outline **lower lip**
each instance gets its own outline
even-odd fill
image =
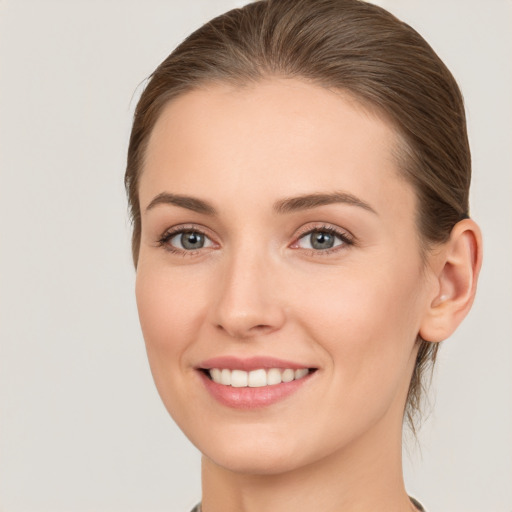
[[[226,406],[237,409],[253,409],[266,407],[285,399],[300,389],[312,376],[316,372],[311,372],[303,378],[286,383],[283,383],[270,386],[254,387],[243,387],[239,388],[216,383],[208,377],[201,371],[199,371],[200,376],[206,388],[217,401]]]

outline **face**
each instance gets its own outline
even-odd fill
[[[393,156],[397,136],[387,122],[366,112],[351,97],[296,80],[275,79],[240,88],[218,85],[190,92],[172,101],[163,112],[150,137],[140,187],[142,233],[136,285],[137,304],[151,368],[162,401],[179,426],[208,459],[225,468],[239,472],[270,473],[284,472],[329,457],[337,457],[374,435],[399,437],[404,405],[415,356],[415,343],[429,294],[429,281],[422,262],[415,223],[416,200],[413,189],[400,177]]]

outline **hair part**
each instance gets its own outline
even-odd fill
[[[141,216],[138,191],[147,145],[154,126],[165,106],[174,98],[203,86],[218,83],[242,86],[271,77],[285,77],[301,79],[329,89],[347,92],[359,102],[389,119],[398,134],[401,146],[395,152],[400,173],[414,188],[417,198],[416,219],[421,246],[424,251],[448,240],[453,226],[468,215],[468,199],[471,174],[471,162],[462,94],[453,76],[428,43],[413,29],[382,8],[359,0],[260,0],[218,16],[191,34],[160,64],[151,76],[136,108],[129,145],[125,181],[133,224],[132,247],[133,262],[137,265],[141,234]],[[413,432],[428,374],[435,361],[439,344],[417,338],[419,347],[404,414]]]

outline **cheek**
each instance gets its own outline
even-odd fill
[[[301,317],[308,319],[303,321],[312,336],[323,349],[330,360],[333,377],[336,381],[335,388],[348,390],[347,396],[352,396],[357,400],[380,397],[384,404],[383,394],[389,392],[391,396],[401,381],[409,379],[410,360],[419,326],[421,302],[418,290],[420,276],[417,271],[382,263],[372,271],[369,267],[360,270],[353,268],[346,272],[342,269],[337,275],[324,279],[315,279],[315,286],[310,286],[304,295]]]
[[[174,371],[183,367],[187,349],[197,336],[197,328],[200,324],[204,301],[203,290],[196,285],[191,285],[194,281],[178,276],[171,272],[166,272],[160,268],[156,271],[149,266],[139,265],[136,282],[136,296],[140,322],[145,341],[148,358],[153,376],[158,389],[161,394],[165,388],[169,389],[169,380],[177,379],[182,372]]]

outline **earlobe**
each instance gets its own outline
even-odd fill
[[[448,242],[443,247],[436,265],[436,293],[429,304],[419,332],[420,336],[427,341],[438,342],[448,338],[456,329],[471,308],[475,295],[477,282],[482,260],[482,242],[480,230],[477,224],[471,219],[464,219],[456,224],[453,229]]]

